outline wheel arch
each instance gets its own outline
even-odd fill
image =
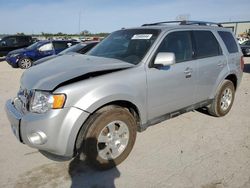
[[[213,99],[215,96],[218,90],[221,86],[224,80],[228,80],[232,81],[232,82],[234,85],[235,90],[237,89],[238,85],[238,79],[237,74],[233,73],[229,73],[231,74],[227,74],[223,76],[221,76],[219,77],[216,83],[216,87],[214,87],[214,88],[209,98],[209,99]]]
[[[238,85],[236,84],[238,84],[237,81],[237,76],[235,74],[231,74],[229,75],[224,79],[227,80],[231,81],[234,85],[235,90],[236,90]]]
[[[84,121],[82,125],[78,131],[75,141],[74,150],[74,155],[76,155],[77,154],[79,149],[81,149],[82,141],[82,140],[86,134],[88,127],[85,126],[85,123],[91,119],[93,114],[97,113],[96,112],[101,110],[112,106],[116,106],[120,107],[125,108],[132,114],[136,121],[137,125],[137,129],[139,130],[141,123],[141,119],[140,112],[137,106],[133,103],[129,101],[125,100],[114,100],[116,101],[109,102],[105,104],[94,110],[94,112],[90,114],[88,118]]]

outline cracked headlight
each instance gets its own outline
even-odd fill
[[[44,113],[48,111],[50,109],[59,109],[63,108],[66,99],[66,95],[64,94],[53,94],[49,92],[39,91],[35,91],[32,96],[29,107],[30,111],[30,112],[39,113]]]

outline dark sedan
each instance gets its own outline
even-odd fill
[[[245,55],[243,56],[249,56],[250,54],[250,40],[243,42],[240,46],[243,54]]]
[[[34,62],[33,65],[37,65],[42,63],[46,61],[54,58],[60,55],[62,55],[73,52],[77,53],[84,54],[86,53],[96,45],[100,42],[97,41],[93,41],[89,42],[85,42],[77,44],[66,49],[61,52],[57,55],[53,55],[51,56],[45,57]]]

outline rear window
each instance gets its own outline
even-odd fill
[[[196,52],[196,58],[201,58],[217,56],[222,54],[222,53],[221,49],[217,40],[211,31],[194,31],[193,33],[195,42]]]
[[[225,44],[229,53],[234,53],[238,52],[238,47],[234,38],[232,35],[232,33],[223,31],[220,31],[218,32],[220,36]]]

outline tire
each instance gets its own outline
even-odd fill
[[[213,100],[212,104],[208,107],[208,111],[210,115],[217,117],[221,117],[226,115],[230,110],[233,104],[235,95],[235,89],[234,85],[231,81],[227,80],[224,80],[216,94],[215,98]]]
[[[136,122],[133,116],[127,109],[116,106],[107,106],[93,114],[86,123],[87,128],[84,141],[83,140],[84,148],[84,152],[86,155],[87,159],[94,167],[105,170],[113,167],[119,164],[127,158],[133,147],[136,139],[136,135],[137,131]]]
[[[32,60],[28,58],[22,58],[24,59],[20,59],[18,63],[18,66],[22,69],[27,69],[31,67],[32,65]]]

